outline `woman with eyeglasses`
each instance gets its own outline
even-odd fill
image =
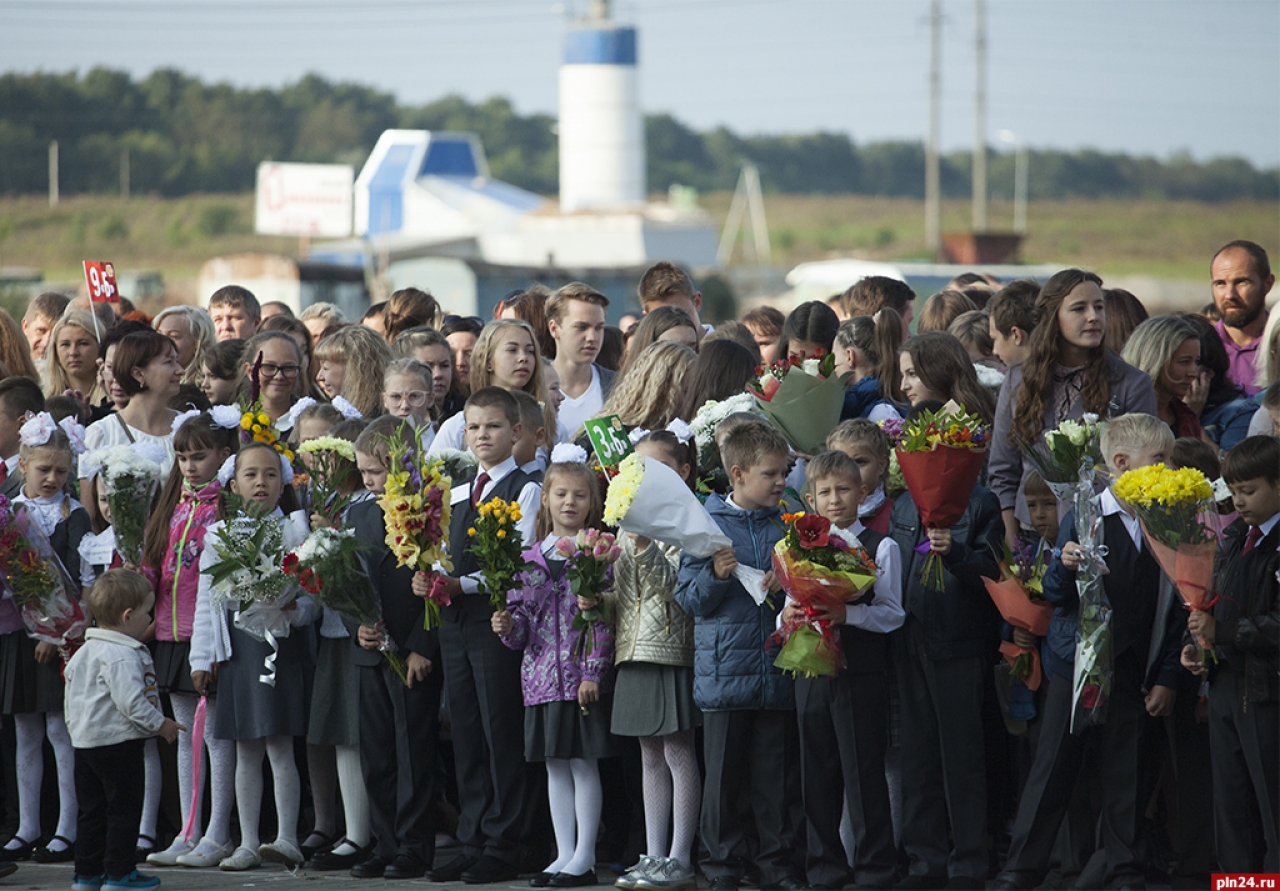
[[[371,420],[383,414],[382,396],[384,376],[393,357],[390,348],[382,338],[365,326],[348,326],[324,339],[316,348],[317,382],[331,400],[341,396],[361,412],[362,417]]]
[[[262,407],[273,422],[288,412],[301,393],[300,384],[303,368],[303,357],[297,343],[289,334],[278,331],[260,331],[246,342],[241,364],[242,372],[241,392],[246,398],[251,391],[251,377],[255,363],[260,362],[258,370]]]

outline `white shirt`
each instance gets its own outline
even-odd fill
[[[464,412],[459,412],[441,423],[427,452],[428,457],[433,457],[438,453],[446,449],[452,449],[462,451],[468,448],[465,442],[465,423]]]
[[[560,420],[570,435],[579,429],[585,420],[595,417],[603,407],[604,398],[598,369],[592,364],[591,369],[592,380],[590,384],[577,399],[566,395],[558,411]]]
[[[63,501],[69,502],[67,508],[68,515],[83,506],[64,492],[59,492],[51,496],[43,496],[32,498],[26,496],[25,489],[12,500],[15,504],[20,503],[25,504],[29,512],[35,519],[37,524],[47,537],[52,535],[58,524],[63,521]]]
[[[64,715],[73,746],[77,748],[98,748],[136,739],[145,739],[155,736],[164,722],[164,715],[159,706],[156,677],[153,662],[145,645],[122,633],[104,628],[91,628],[86,631],[84,646],[75,653],[65,667]]]
[[[6,472],[7,476],[11,476],[16,473],[19,469],[20,454],[16,453],[12,457],[3,460],[6,466]]]
[[[118,415],[112,414],[90,425],[85,432],[85,444],[87,452],[107,447],[132,444]],[[152,442],[164,450],[165,458],[161,466],[161,480],[167,479],[175,461],[175,452],[173,444],[173,436],[171,432],[163,436],[153,436],[129,425],[128,430],[133,438],[132,442]]]
[[[1103,517],[1119,514],[1126,530],[1139,553],[1143,550],[1143,538],[1139,520],[1124,510],[1109,486],[1100,496],[1100,505]]]
[[[534,482],[529,482],[523,487],[517,500],[521,513],[521,520],[516,524],[521,533],[523,545],[526,549],[534,542],[536,519],[541,497],[541,486]],[[517,469],[513,456],[507,459],[490,469],[479,468],[478,472],[485,472],[489,474],[489,479],[481,491],[480,501],[484,501],[490,496],[496,486],[508,475]],[[479,576],[474,574],[461,577],[460,582],[464,594],[476,594],[479,589]],[[471,499],[472,484],[453,488],[454,506],[460,509],[465,499]],[[437,571],[444,570],[437,564]]]
[[[1276,513],[1257,527],[1261,530],[1261,537],[1267,537],[1280,520],[1280,513]]]

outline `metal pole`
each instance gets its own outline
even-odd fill
[[[986,140],[985,134],[986,112],[986,53],[985,0],[975,0],[976,29],[975,46],[976,73],[975,114],[975,139],[972,162],[973,192],[972,196],[973,208],[973,228],[975,232],[982,232],[988,229],[987,209]]]
[[[1016,233],[1025,234],[1027,227],[1028,173],[1028,159],[1026,146],[1019,141],[1015,150],[1015,189],[1014,212],[1014,229]]]
[[[941,13],[941,0],[931,0],[930,14],[929,118],[926,151],[925,214],[926,246],[937,255],[941,247],[939,145],[940,123],[940,74],[941,52],[940,39]]]
[[[49,193],[49,203],[51,207],[57,206],[59,199],[59,189],[58,184],[59,174],[58,143],[55,139],[50,143],[48,153]]]
[[[130,196],[130,159],[128,147],[124,147],[121,152],[120,165],[120,189],[122,199],[128,200]]]

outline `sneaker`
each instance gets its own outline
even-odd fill
[[[152,866],[165,867],[177,865],[180,857],[193,850],[196,845],[179,835],[169,847],[161,851],[154,851],[146,857],[146,862]]]
[[[158,887],[162,881],[156,876],[145,875],[135,870],[126,876],[119,878],[108,878],[102,883],[102,888],[148,889]]]
[[[686,866],[673,858],[665,858],[651,873],[638,879],[635,886],[638,891],[692,891],[697,888],[696,877],[692,866]]]
[[[247,848],[239,847],[229,856],[220,861],[219,868],[224,871],[244,871],[256,868],[261,864],[259,854]]]
[[[615,882],[615,887],[628,891],[633,891],[637,886],[638,880],[648,875],[663,864],[665,858],[643,855],[633,867],[622,874]]]
[[[99,875],[88,877],[84,877],[77,874],[73,876],[73,882],[71,886],[71,891],[99,891],[102,887],[106,879],[105,875]]]
[[[284,864],[288,869],[300,866],[304,861],[300,848],[293,842],[278,840],[272,843],[262,844],[258,849],[258,855],[262,861]]]
[[[176,864],[188,868],[209,868],[219,866],[222,861],[232,854],[233,850],[230,844],[224,845],[219,845],[206,838],[192,849],[176,857]]]

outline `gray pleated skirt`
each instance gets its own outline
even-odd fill
[[[577,701],[559,701],[524,707],[525,759],[530,762],[541,762],[550,758],[561,759],[577,758],[596,759],[611,757],[621,753],[609,729],[613,695],[605,695],[588,707],[588,714],[584,716]]]
[[[279,652],[276,662],[276,683],[274,687],[258,680],[265,673],[264,660],[272,652],[269,645],[231,626],[232,659],[221,664],[218,680],[218,705],[213,733],[215,738],[246,741],[273,736],[306,736],[308,729],[307,712],[311,697],[313,667],[310,635],[307,629],[292,629],[290,636],[278,640]]]
[[[351,637],[332,639],[319,636],[307,736],[307,743],[314,745],[353,746],[359,745],[359,681],[358,668],[353,661],[354,644]]]
[[[692,729],[701,725],[701,713],[693,701],[693,671],[690,667],[641,662],[627,662],[617,665],[611,730],[615,735],[633,737],[655,737]]]

